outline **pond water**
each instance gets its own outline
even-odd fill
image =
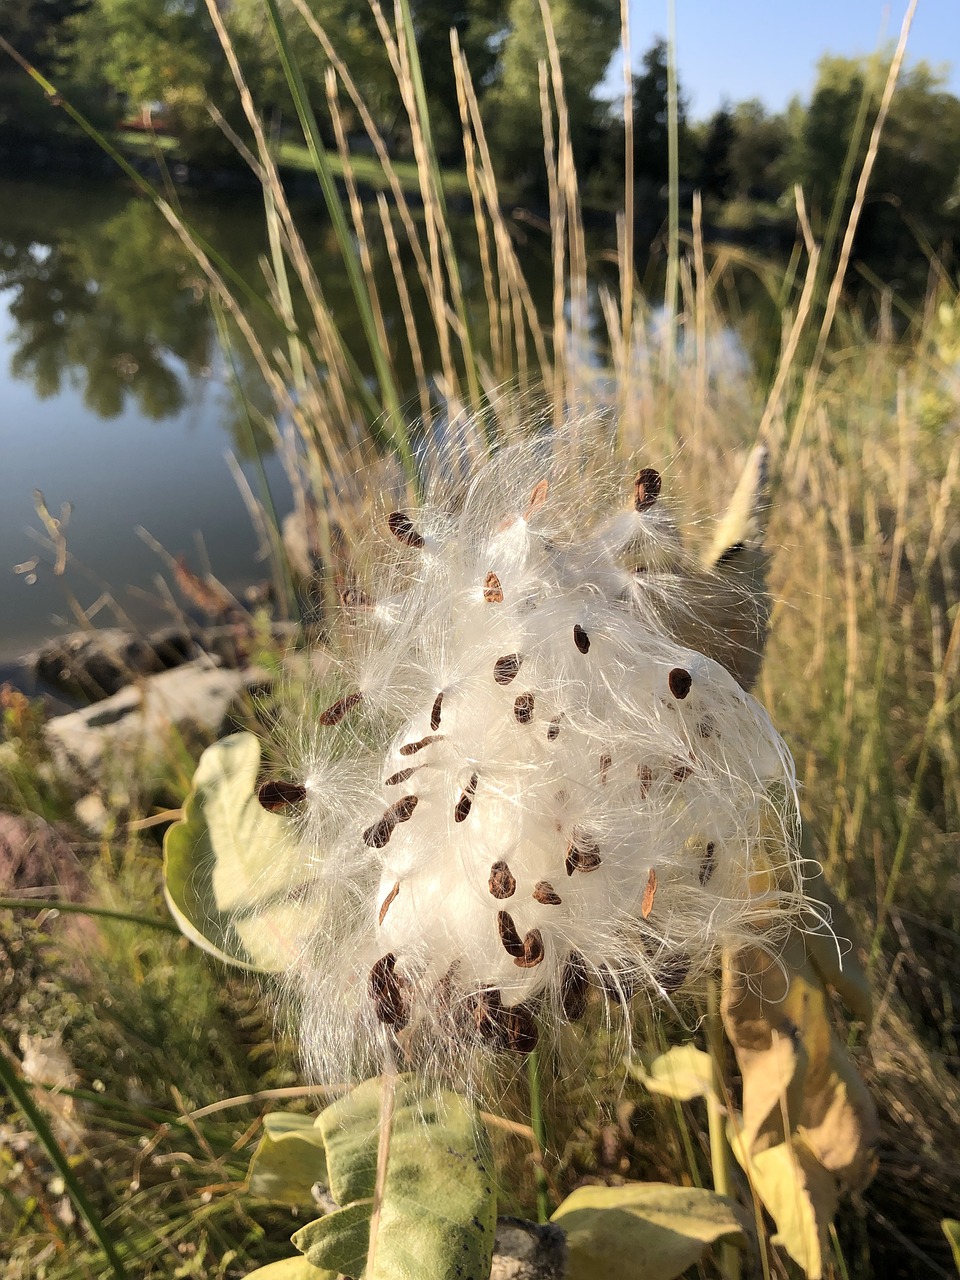
[[[225,455],[232,451],[255,492],[260,483],[246,419],[234,388],[238,377],[246,395],[270,408],[250,362],[237,346],[230,377],[192,256],[148,200],[124,187],[0,180],[0,669],[46,637],[78,627],[86,613],[97,627],[129,619],[138,627],[157,626],[172,617],[156,577],[169,577],[168,562],[138,530],[143,529],[172,556],[183,556],[195,572],[211,571],[234,594],[268,577],[268,566],[258,562],[256,534]],[[262,205],[254,196],[218,203],[190,197],[184,215],[262,295],[266,291],[258,261],[266,249]],[[314,206],[296,213],[327,300],[353,353],[365,373],[359,321],[329,224]],[[526,230],[523,250],[536,303],[549,313],[551,277],[546,249]],[[53,518],[69,503],[65,571],[56,574],[37,493]],[[373,257],[388,327],[402,324],[390,260],[383,246]],[[262,456],[272,500],[280,517],[293,505],[281,464],[267,449]],[[465,252],[461,264],[468,298],[484,298],[479,263]],[[413,401],[413,374],[396,352],[401,394]],[[434,368],[434,353],[424,347],[426,367]]]
[[[232,592],[266,576],[265,566],[256,563],[256,536],[224,454],[238,451],[238,416],[208,307],[202,299],[189,257],[147,201],[125,191],[2,182],[0,194],[0,661],[11,659],[50,634],[79,626],[78,611],[96,609],[95,624],[104,626],[122,610],[139,625],[153,625],[165,619],[155,575],[167,571],[163,559],[136,531],[142,526],[173,555],[182,554],[197,572],[209,566]],[[254,202],[230,209],[228,240],[255,264],[263,233]],[[69,558],[62,575],[54,573],[54,557],[45,546],[35,490],[55,517],[70,503],[66,534]],[[289,492],[277,459],[265,458],[266,472],[281,513],[290,506]],[[240,462],[255,490],[258,484],[250,463]],[[198,209],[201,220],[214,220],[218,210]]]
[[[169,563],[138,530],[143,529],[172,556],[183,556],[194,572],[210,571],[235,594],[268,577],[268,567],[256,561],[256,533],[224,454],[232,451],[255,492],[260,488],[248,420],[240,408],[235,384],[270,411],[259,377],[238,343],[228,372],[196,266],[187,250],[148,199],[123,186],[0,180],[0,665],[53,634],[79,626],[85,614],[99,627],[127,617],[138,626],[154,626],[170,618],[156,580]],[[259,259],[267,252],[262,203],[253,195],[218,202],[185,196],[184,217],[262,297],[267,294]],[[295,211],[327,301],[362,374],[371,374],[359,319],[329,222],[315,203]],[[382,242],[371,249],[388,332],[403,324],[390,258]],[[66,566],[56,574],[37,494],[53,518],[69,503]],[[273,505],[281,518],[293,503],[280,463],[259,439]],[[393,352],[402,399],[413,403],[415,388],[409,351]],[[484,296],[479,264],[466,253],[461,266],[468,295]],[[545,306],[549,305],[550,273],[535,272]],[[427,300],[414,290],[411,303],[418,322]],[[426,368],[435,368],[435,354],[423,340]]]

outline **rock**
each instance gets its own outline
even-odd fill
[[[245,688],[262,685],[263,673],[253,670],[235,671],[216,666],[208,656],[148,677],[89,707],[50,720],[43,731],[57,764],[84,783],[105,784],[111,800],[123,802],[123,793],[133,784],[146,779],[162,766],[169,753],[171,729],[191,742],[211,740],[222,731],[233,703]]]
[[[184,660],[191,654],[192,644],[188,633],[178,630],[175,635],[169,630],[158,634],[155,639],[144,639],[120,628],[106,628],[101,630],[75,632],[52,640],[24,660],[36,680],[76,698],[98,700],[115,694],[137,676],[157,672]]]
[[[566,1273],[567,1251],[565,1234],[559,1226],[549,1223],[539,1225],[529,1221],[508,1217],[499,1217],[497,1223],[491,1274],[491,1280],[562,1280]]]
[[[104,836],[110,824],[110,815],[101,796],[95,792],[89,792],[76,801],[74,808],[74,814],[81,826],[93,835],[98,836]]]

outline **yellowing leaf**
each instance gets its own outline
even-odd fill
[[[264,810],[255,795],[260,756],[259,740],[251,733],[238,733],[218,741],[202,753],[184,809],[185,818],[168,829],[164,842],[164,889],[169,908],[182,931],[196,944],[225,962],[270,973],[284,968],[303,946],[306,924],[319,889],[303,879],[302,860],[297,857],[292,829],[285,819]]]
[[[666,1052],[654,1058],[645,1069],[641,1063],[628,1062],[628,1070],[652,1092],[665,1095],[681,1101],[687,1101],[708,1095],[713,1087],[712,1063],[708,1054],[691,1044],[672,1047]]]
[[[872,991],[869,978],[857,958],[855,949],[856,931],[847,911],[828,885],[825,876],[820,875],[810,887],[811,896],[822,901],[830,910],[832,931],[806,935],[805,939],[807,956],[823,983],[837,991],[852,1014],[869,1028],[872,1021]],[[808,828],[804,827],[800,855],[814,860],[816,851]]]
[[[252,1195],[297,1206],[312,1204],[311,1188],[316,1183],[326,1184],[327,1172],[322,1132],[311,1117],[280,1112],[275,1112],[265,1117],[263,1135],[252,1160],[248,1175],[248,1188]]]
[[[747,1220],[741,1207],[711,1191],[654,1183],[634,1183],[616,1187],[594,1186],[577,1188],[558,1208],[551,1219],[566,1231],[569,1256],[567,1280],[666,1280],[671,1280],[699,1261],[713,1243],[723,1240],[744,1246]]]
[[[837,1179],[822,1167],[812,1152],[801,1141],[775,1145],[741,1161],[761,1201],[777,1225],[777,1233],[773,1238],[804,1271],[809,1280],[822,1280],[824,1254],[827,1247],[827,1229],[835,1214],[838,1201]],[[739,1159],[743,1153],[734,1136],[730,1142]]]
[[[960,1272],[960,1221],[952,1219],[943,1219],[941,1225],[944,1232],[950,1245],[954,1261],[959,1274]]]
[[[337,1280],[337,1272],[315,1267],[301,1254],[262,1267],[247,1275],[246,1280]]]
[[[743,1081],[742,1139],[749,1153],[780,1143],[791,1132],[797,1133],[826,1168],[852,1187],[862,1187],[871,1179],[879,1130],[874,1104],[847,1051],[831,1027],[825,991],[813,967],[805,959],[802,935],[795,934],[777,962],[756,949],[746,949],[725,963],[722,1009],[725,1027],[736,1054]]]

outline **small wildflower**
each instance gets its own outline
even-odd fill
[[[482,468],[462,495],[383,517],[382,563],[354,593],[366,603],[345,629],[338,699],[301,728],[305,752],[296,783],[272,784],[261,796],[269,806],[291,808],[301,830],[305,894],[315,906],[314,931],[291,978],[301,1013],[304,1050],[311,1067],[326,1080],[378,1069],[384,1034],[406,1065],[453,1070],[479,1052],[528,1052],[559,1023],[583,1017],[593,988],[624,1005],[639,990],[664,999],[712,963],[718,946],[771,937],[805,908],[792,760],[765,712],[722,665],[680,642],[666,620],[684,611],[685,570],[655,470],[643,468],[611,509],[612,479],[536,444],[504,450]]]

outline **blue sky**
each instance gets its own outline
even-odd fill
[[[816,61],[825,51],[849,56],[871,52],[881,40],[897,39],[908,0],[888,4],[877,0],[709,0],[675,0],[679,75],[694,119],[707,118],[727,96],[733,102],[757,96],[772,110],[781,110],[795,93],[807,98],[814,83]],[[919,0],[908,45],[907,61],[923,59],[937,66],[952,62],[948,83],[950,91],[960,96],[960,0]],[[635,65],[658,34],[667,35],[668,0],[630,0],[631,39]],[[622,83],[622,62],[618,57],[607,75],[605,96],[616,93]]]

